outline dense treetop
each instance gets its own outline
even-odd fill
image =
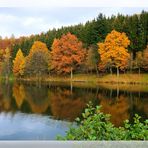
[[[55,39],[53,43],[52,48],[51,54],[52,60],[51,64],[54,70],[55,69],[59,74],[62,73],[67,73],[71,71],[72,70],[74,70],[84,62],[86,54],[86,51],[83,47],[83,46],[82,42],[79,41],[76,36],[71,34],[72,33],[66,33],[68,34],[64,35],[59,39]]]
[[[135,14],[130,16],[128,15],[125,16],[121,14],[119,14],[116,16],[107,17],[102,14],[99,14],[98,17],[91,21],[89,21],[84,24],[80,24],[72,26],[64,27],[59,28],[61,29],[53,29],[48,31],[48,32],[35,35],[32,35],[28,37],[21,37],[18,39],[14,39],[14,35],[9,39],[0,39],[0,49],[3,49],[11,46],[12,50],[13,50],[12,57],[14,59],[19,48],[21,48],[24,55],[24,56],[28,55],[30,49],[34,42],[35,41],[39,41],[37,40],[44,42],[47,46],[50,51],[53,42],[55,38],[59,38],[64,34],[68,33],[69,32],[77,36],[79,40],[80,40],[84,43],[85,47],[90,47],[88,46],[93,45],[103,41],[108,33],[109,33],[114,29],[117,31],[121,32],[125,32],[129,38],[131,42],[130,47],[129,45],[129,50],[133,52],[135,58],[137,50],[138,51],[140,51],[145,49],[148,42],[148,12],[144,11],[143,11],[139,14]]]
[[[125,33],[121,33],[114,30],[106,36],[104,43],[98,43],[100,56],[101,57],[101,61],[98,66],[104,69],[104,67],[109,68],[118,68],[122,70],[126,68],[128,64],[128,61],[130,57],[127,48],[129,44],[130,46],[130,41],[126,35]]]

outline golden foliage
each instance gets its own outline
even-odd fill
[[[22,52],[21,49],[19,49],[16,55],[16,57],[13,61],[13,72],[16,77],[21,76],[24,74],[25,62],[25,57],[24,57]]]
[[[45,43],[44,43],[40,41],[35,41],[30,50],[30,53],[29,54],[31,55],[36,52],[41,52],[48,53],[48,49]]]
[[[48,67],[50,60],[50,53],[45,43],[44,43],[40,41],[35,41],[30,50],[29,54],[26,58],[25,69],[25,73],[35,74],[39,74],[38,75],[44,72],[44,73],[48,71]]]
[[[127,49],[126,49],[130,43],[130,41],[126,35],[125,33],[121,33],[114,30],[109,34],[107,35],[105,40],[104,43],[98,43],[99,48],[99,52],[101,60],[101,63],[99,64],[99,68],[112,67],[120,68],[122,70],[126,68],[128,64],[128,60],[130,56]]]

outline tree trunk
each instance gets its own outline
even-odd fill
[[[8,83],[9,79],[8,73],[7,75],[6,73],[5,79],[6,85]]]
[[[124,74],[126,74],[126,70],[124,70]]]
[[[71,66],[71,80],[73,77],[73,70]]]
[[[119,67],[117,67],[117,77],[119,77]]]
[[[5,76],[6,82],[8,79],[8,74],[6,74]]]
[[[110,73],[112,76],[112,68],[110,66]]]
[[[39,81],[41,81],[41,71],[39,71]]]
[[[36,81],[38,81],[38,71],[36,74]]]
[[[97,66],[96,67],[96,71],[97,77],[99,74]]]

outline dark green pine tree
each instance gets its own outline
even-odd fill
[[[123,32],[124,28],[124,24],[125,16],[121,15],[123,14],[118,14],[116,18],[115,16],[114,19],[112,23],[112,30],[115,29],[116,31]]]

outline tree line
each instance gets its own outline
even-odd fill
[[[148,13],[142,10],[141,14],[135,14],[131,16],[126,16],[119,14],[116,16],[108,17],[108,18],[101,14],[95,19],[84,24],[75,25],[75,26],[64,27],[57,29],[50,30],[46,33],[42,33],[39,35],[32,35],[28,37],[23,37],[16,39],[12,36],[8,45],[3,43],[7,43],[7,39],[0,41],[0,47],[6,47],[6,49],[0,49],[0,68],[2,74],[8,75],[13,71],[14,75],[18,77],[35,75],[39,77],[44,74],[67,74],[71,73],[71,78],[73,75],[73,71],[76,73],[97,73],[102,72],[106,73],[110,72],[112,74],[115,70],[119,76],[119,72],[134,71],[141,73],[141,71],[148,71],[148,59],[147,61],[148,51],[147,45],[148,41]]]
[[[143,51],[146,47],[148,40],[148,12],[144,11],[143,10],[140,14],[128,15],[124,16],[126,15],[119,14],[116,16],[107,17],[103,14],[99,14],[98,17],[91,21],[88,21],[84,24],[80,24],[72,26],[64,27],[59,28],[61,29],[53,29],[48,31],[48,32],[35,35],[32,35],[28,37],[21,37],[19,41],[17,41],[17,43],[12,46],[13,52],[13,59],[14,59],[19,48],[21,48],[24,55],[26,56],[29,52],[30,49],[34,42],[35,41],[40,41],[46,43],[48,49],[51,50],[51,47],[55,38],[56,38],[60,39],[63,34],[67,34],[69,32],[72,34],[76,35],[80,41],[82,41],[85,47],[86,48],[91,47],[89,46],[95,45],[99,42],[105,41],[104,40],[107,34],[114,30],[121,32],[125,32],[129,38],[131,42],[130,46],[128,48],[133,57],[131,58],[135,59],[136,53],[138,51]]]

